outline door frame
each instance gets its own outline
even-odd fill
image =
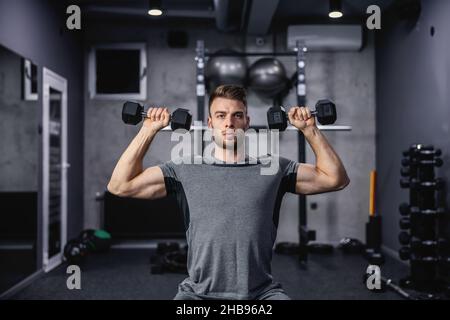
[[[43,105],[42,132],[42,144],[43,148],[42,159],[43,171],[42,188],[43,192],[42,197],[42,254],[43,262],[42,267],[46,273],[58,266],[62,262],[64,247],[67,241],[67,172],[70,166],[68,162],[68,152],[67,144],[68,140],[67,125],[67,95],[68,88],[66,79],[44,67],[43,70],[42,93],[43,97],[42,101]],[[49,116],[50,102],[50,88],[56,89],[62,93],[61,116],[61,164],[60,168],[61,172],[61,244],[59,253],[50,258],[48,257],[49,225],[49,156],[50,149],[49,140],[49,132],[50,120]]]

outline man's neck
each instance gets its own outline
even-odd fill
[[[245,152],[238,152],[238,150],[233,150],[220,148],[216,146],[214,150],[214,157],[217,159],[222,161],[226,163],[236,163],[241,162],[245,160]]]

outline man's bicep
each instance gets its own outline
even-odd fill
[[[300,163],[297,172],[297,177],[296,184],[295,193],[300,194],[316,194],[331,191],[330,178],[322,172],[315,166],[311,164]]]
[[[161,198],[166,196],[167,194],[163,172],[159,166],[154,166],[146,169],[139,175],[132,179],[128,188],[127,196],[135,198],[150,199],[156,199]]]

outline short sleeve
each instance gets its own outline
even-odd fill
[[[179,180],[176,173],[175,166],[176,166],[173,161],[168,161],[164,163],[159,165],[158,165],[162,171],[164,178],[166,190],[168,195],[176,193],[179,187]]]
[[[283,178],[282,176],[282,186],[285,192],[295,193],[296,187],[297,176],[297,172],[299,167],[299,163],[285,158],[280,158],[280,161]]]

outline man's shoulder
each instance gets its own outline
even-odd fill
[[[288,164],[295,161],[289,159],[282,156],[269,154],[265,154],[267,155],[262,155],[258,157],[258,159],[261,163],[275,161],[279,161],[279,162],[284,164]]]
[[[165,162],[160,165],[177,166],[187,165],[194,164],[201,164],[203,159],[201,156],[197,155],[183,155],[185,156],[181,156],[175,157],[166,162]]]

